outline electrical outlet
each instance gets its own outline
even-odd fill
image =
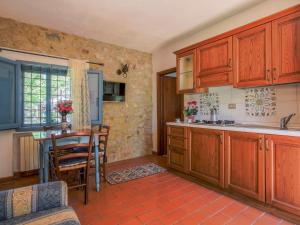
[[[236,109],[236,104],[234,103],[229,103],[228,105],[228,109]]]

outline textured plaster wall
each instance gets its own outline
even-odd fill
[[[106,65],[103,68],[105,80],[126,82],[126,99],[125,103],[104,103],[104,123],[111,126],[111,134],[109,138],[108,157],[110,162],[150,154],[152,150],[152,58],[151,54],[146,53],[109,44],[64,33],[36,26],[31,25],[0,17],[0,46],[5,47],[49,54],[71,58],[102,62]],[[126,79],[116,75],[116,70],[119,69],[121,63],[130,63],[130,70]],[[12,146],[10,145],[4,149],[0,148],[0,152],[8,151],[12,152]],[[0,147],[6,141],[0,138]],[[0,176],[11,175],[10,173],[6,173]],[[9,164],[13,160],[9,159],[8,163]]]

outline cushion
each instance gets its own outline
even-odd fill
[[[59,164],[60,164],[59,167],[61,168],[70,167],[82,164],[86,164],[87,162],[87,157],[76,157],[78,158],[73,158],[62,160],[61,160]]]
[[[0,221],[12,218],[21,216],[39,211],[46,210],[51,208],[62,207],[66,207],[68,203],[67,196],[67,187],[66,183],[61,181],[56,181],[58,182],[53,182],[41,184],[9,190],[0,192]]]
[[[0,225],[32,225],[46,225],[50,224],[61,225],[80,225],[80,223],[76,214],[72,208],[68,207],[57,207],[59,208],[50,209],[33,213],[21,216],[16,217],[8,220],[2,221],[1,220]]]

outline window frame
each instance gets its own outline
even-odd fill
[[[15,95],[13,100],[14,108],[14,122],[0,125],[0,131],[3,130],[16,129],[20,126],[21,120],[20,122],[21,109],[20,104],[18,104],[20,101],[21,94],[20,87],[22,86],[21,83],[20,76],[21,72],[21,68],[19,62],[17,61],[2,57],[0,57],[0,60],[5,63],[10,64],[14,66],[14,79],[13,79],[15,87],[14,94]]]
[[[91,124],[93,125],[97,125],[102,124],[103,118],[103,73],[102,71],[94,70],[89,70],[88,69],[87,74],[89,80],[89,76],[94,75],[98,75],[98,97],[98,118],[95,120],[94,121],[91,117]]]
[[[27,61],[19,61],[21,60],[17,61],[19,65],[19,71],[20,82],[19,80],[20,89],[19,87],[20,93],[20,97],[19,102],[18,100],[20,106],[19,121],[19,129],[17,129],[21,131],[36,130],[40,130],[44,126],[53,125],[57,125],[57,123],[49,123],[50,120],[51,122],[51,111],[47,110],[46,113],[46,122],[45,124],[41,124],[41,123],[37,125],[32,124],[28,125],[24,124],[24,78],[22,68],[21,70],[22,65],[29,66],[33,66],[42,67],[46,69],[56,69],[69,71],[67,66],[57,65],[42,63]],[[46,85],[46,109],[51,109],[51,72],[50,74],[47,70],[46,79],[48,83],[50,78],[50,85]]]

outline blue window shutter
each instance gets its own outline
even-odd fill
[[[90,97],[91,115],[91,120],[92,124],[101,124],[103,119],[103,76],[102,72],[98,71],[88,71],[88,80]]]
[[[20,65],[15,61],[10,60],[0,57],[0,105],[1,103],[0,110],[0,130],[11,129],[19,127],[20,111],[20,103],[21,105],[20,96],[21,96],[20,87],[21,87],[19,73],[20,69]]]

